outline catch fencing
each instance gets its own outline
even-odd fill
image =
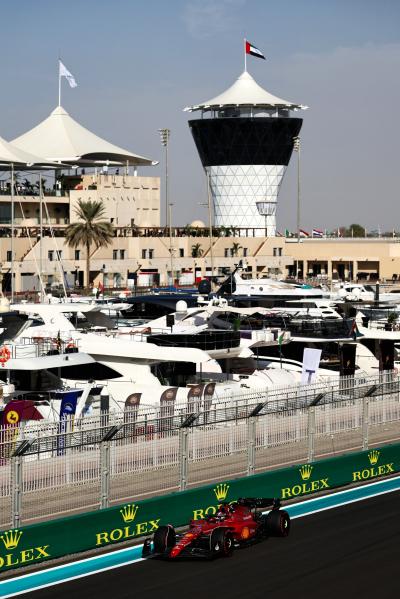
[[[374,377],[357,377],[328,383],[249,392],[239,398],[221,397],[216,401],[196,399],[185,405],[172,403],[142,412],[134,408],[121,413],[103,413],[97,417],[86,417],[78,420],[66,419],[57,423],[32,422],[21,428],[7,427],[0,430],[0,527],[14,526],[84,511],[105,508],[127,500],[140,499],[252,474],[397,441],[400,437],[400,380],[395,372]]]

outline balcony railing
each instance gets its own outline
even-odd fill
[[[39,193],[38,189],[32,188],[23,187],[21,188],[15,188],[14,195],[15,199],[35,199],[39,200]],[[69,197],[69,190],[56,190],[47,188],[42,191],[43,196],[50,197]],[[2,188],[0,191],[0,196],[11,196],[11,192],[10,188]]]

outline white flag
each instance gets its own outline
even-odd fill
[[[62,76],[66,77],[71,88],[74,88],[78,86],[74,77],[60,60],[59,63],[59,77],[63,77]]]

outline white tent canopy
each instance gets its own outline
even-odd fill
[[[226,106],[257,106],[269,108],[285,108],[291,110],[305,109],[307,107],[303,105],[287,101],[271,94],[262,88],[246,70],[238,78],[231,87],[219,95],[205,102],[185,108],[185,111],[193,111],[201,109],[220,108]]]
[[[152,160],[132,153],[113,144],[99,137],[75,121],[62,107],[58,106],[45,120],[29,131],[13,140],[12,143],[23,151],[38,153],[52,161],[92,166],[107,163],[138,165],[153,165]]]
[[[54,166],[51,162],[46,161],[45,159],[24,151],[0,137],[0,170],[8,169],[12,163],[16,168],[20,168],[24,170],[31,168],[37,168],[41,166],[46,166],[50,168]]]

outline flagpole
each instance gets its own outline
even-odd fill
[[[11,163],[11,223],[11,269],[10,267],[11,273],[11,305],[14,301],[14,236],[15,230],[14,225],[15,227],[14,219],[15,221],[14,206],[14,179],[15,181],[14,172],[14,163]]]
[[[58,106],[61,106],[61,84],[60,67],[60,57],[58,60],[59,71],[58,80],[59,78],[58,95]]]
[[[247,62],[246,45],[246,38],[244,38],[244,61],[245,71],[247,71]]]

